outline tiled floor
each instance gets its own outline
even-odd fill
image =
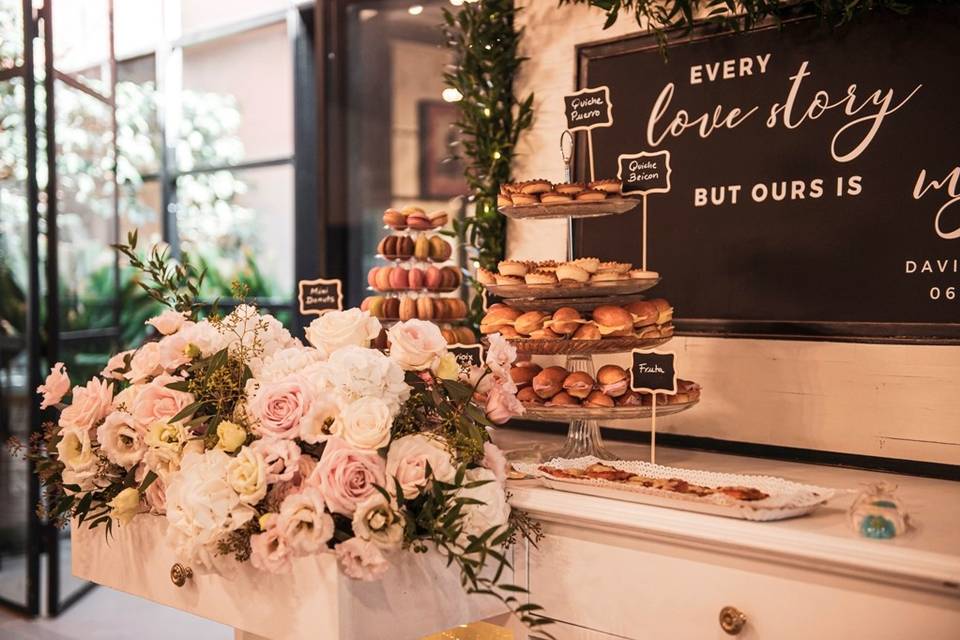
[[[26,619],[0,609],[0,639],[5,640],[233,640],[233,632],[230,628],[201,618],[108,588],[98,587],[56,619]]]

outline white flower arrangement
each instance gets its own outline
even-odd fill
[[[521,411],[508,370],[517,353],[498,335],[491,336],[487,366],[461,372],[436,325],[417,320],[396,324],[388,331],[389,355],[369,346],[381,331],[379,320],[358,309],[328,312],[307,328],[308,346],[293,337],[274,318],[244,304],[223,318],[197,319],[191,298],[174,294],[175,308],[147,321],[157,329],[159,339],[113,357],[100,375],[73,389],[69,403],[62,402],[71,385],[65,367],[58,362],[39,390],[45,405],[60,409],[59,421],[50,424],[43,442],[31,452],[52,502],[51,517],[111,530],[136,518],[165,517],[169,542],[179,557],[197,570],[219,571],[223,563],[248,561],[257,569],[277,573],[289,571],[292,558],[334,552],[345,576],[371,581],[388,572],[393,554],[436,550],[458,565],[468,591],[494,593],[515,610],[520,606],[512,584],[503,593],[496,582],[508,562],[501,549],[518,535],[535,536],[540,532],[523,514],[511,514],[505,489],[505,459],[489,438],[489,428]],[[517,611],[531,625],[544,624],[533,606]],[[173,292],[175,288],[154,270],[147,273]]]

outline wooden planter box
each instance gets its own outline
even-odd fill
[[[166,521],[160,517],[138,517],[128,526],[115,527],[113,538],[108,542],[102,529],[90,530],[83,526],[72,529],[72,569],[75,576],[229,625],[244,632],[275,640],[315,640],[331,638],[390,638],[394,640],[414,639],[467,623],[503,614],[506,610],[492,597],[466,594],[459,583],[459,572],[447,564],[437,553],[419,554],[400,552],[391,555],[392,566],[381,581],[369,583],[353,580],[339,573],[333,553],[295,559],[292,573],[277,577],[244,564],[232,575],[194,575],[180,588],[171,580],[171,568],[178,560],[165,541]]]

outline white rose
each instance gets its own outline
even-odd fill
[[[388,404],[394,412],[409,398],[410,388],[404,381],[404,372],[396,363],[377,350],[350,345],[332,353],[327,363],[328,370],[334,374],[333,382],[345,395],[348,401],[367,396],[378,397]]]
[[[343,311],[329,311],[311,322],[305,331],[306,338],[318,351],[327,356],[333,352],[345,346],[352,345],[363,347],[369,347],[371,341],[379,335],[381,330],[381,325],[378,319],[357,308],[353,308]]]
[[[387,453],[386,470],[387,488],[391,493],[395,492],[395,479],[399,481],[404,497],[408,499],[415,498],[427,484],[426,469],[428,463],[434,479],[449,483],[454,479],[456,472],[450,456],[441,439],[420,434],[416,434],[403,437],[393,441]]]
[[[243,446],[235,457],[230,460],[227,467],[226,475],[228,483],[238,495],[241,502],[252,505],[257,504],[267,493],[266,466],[264,459],[260,454],[249,447]]]
[[[180,312],[170,309],[146,321],[145,324],[153,326],[161,334],[166,336],[175,333],[183,326],[186,319],[184,315]]]
[[[434,323],[418,319],[414,319],[396,324],[389,330],[387,336],[390,347],[390,358],[406,371],[418,371],[430,368],[447,350],[447,344],[438,326]]]
[[[129,470],[141,461],[146,450],[146,445],[144,441],[144,434],[137,426],[133,416],[125,412],[116,411],[108,415],[104,421],[97,429],[97,439],[103,452],[110,461]]]
[[[314,487],[306,487],[302,491],[287,496],[281,504],[277,524],[282,536],[294,551],[303,554],[313,554],[325,549],[328,541],[333,537],[334,523],[330,514],[325,512],[325,504],[320,490]]]
[[[171,475],[166,491],[166,516],[168,524],[168,536],[180,558],[204,568],[212,568],[218,542],[228,533],[239,528],[256,515],[256,511],[250,506],[241,501],[240,497],[227,480],[226,473],[231,458],[221,450],[212,449],[203,453],[190,452],[184,455],[179,472]]]
[[[403,541],[404,523],[400,516],[387,501],[383,495],[377,492],[358,505],[353,517],[352,526],[355,535],[364,540],[369,540],[385,551],[392,551],[398,549]]]
[[[374,397],[364,397],[347,404],[336,419],[332,429],[333,433],[343,438],[353,446],[363,449],[378,449],[387,445],[390,440],[390,430],[393,419],[393,415],[388,405],[381,399]]]
[[[484,481],[485,484],[468,489],[463,489],[458,493],[458,497],[470,498],[478,501],[482,504],[468,504],[463,507],[463,534],[479,536],[491,528],[504,526],[508,521],[510,510],[503,487],[497,480],[493,472],[485,468],[475,468],[467,471],[465,475],[465,483]]]

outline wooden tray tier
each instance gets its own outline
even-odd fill
[[[549,299],[568,298],[605,297],[620,295],[635,295],[643,292],[655,286],[661,281],[659,277],[649,279],[636,279],[594,282],[532,285],[525,284],[499,285],[494,284],[484,285],[492,294],[502,298],[511,300],[519,298],[530,299]],[[565,306],[562,302],[556,306]]]
[[[607,407],[591,407],[551,406],[529,404],[524,404],[525,412],[522,416],[515,417],[519,420],[547,421],[552,422],[567,422],[580,419],[587,420],[607,421],[633,419],[647,419],[651,417],[652,410],[651,406]],[[698,404],[699,399],[684,403],[666,404],[657,404],[657,416],[666,416],[686,411]]]
[[[517,348],[518,353],[534,355],[574,355],[603,354],[629,352],[633,349],[652,349],[669,341],[672,337],[646,338],[624,337],[622,338],[606,338],[599,340],[578,340],[566,339],[556,340],[512,339],[508,341]]]

